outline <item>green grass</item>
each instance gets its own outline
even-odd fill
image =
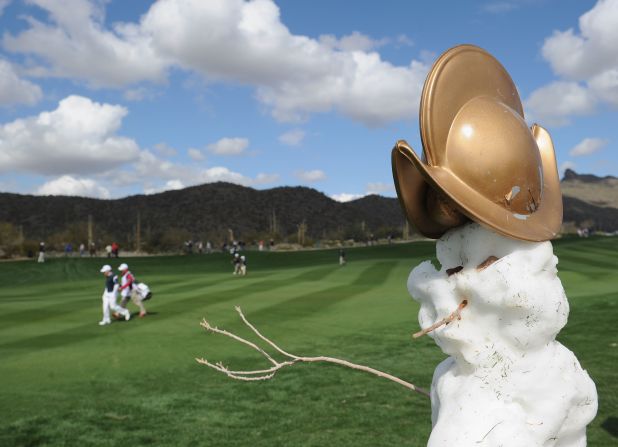
[[[256,369],[269,366],[257,353],[221,336],[206,334],[198,324],[203,316],[220,327],[251,337],[233,309],[238,304],[253,323],[285,349],[301,355],[329,355],[372,366],[428,388],[434,367],[445,357],[427,336],[413,342],[409,334],[418,329],[417,306],[406,291],[407,276],[412,267],[434,255],[434,243],[419,243],[348,250],[349,265],[339,268],[336,250],[293,253],[249,253],[250,275],[244,278],[232,277],[228,256],[159,257],[128,259],[131,268],[156,294],[147,306],[152,316],[99,328],[102,278],[98,271],[104,259],[57,259],[42,265],[31,262],[0,263],[0,446],[78,445],[261,446],[425,446],[431,428],[429,400],[388,381],[332,365],[303,364],[283,370],[271,382],[239,383],[196,363],[193,358],[204,356],[237,369]],[[566,239],[555,243],[561,277],[571,304],[570,322],[560,335],[560,341],[573,350],[598,386],[600,411],[588,431],[590,447],[615,444],[618,412],[617,343],[618,238],[584,240]]]

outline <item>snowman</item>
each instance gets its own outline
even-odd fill
[[[434,64],[424,85],[419,115],[423,152],[420,158],[404,140],[398,141],[392,153],[392,166],[398,198],[408,220],[425,236],[436,240],[438,267],[427,261],[413,269],[408,280],[408,291],[420,303],[419,324],[449,357],[435,368],[431,389],[433,427],[427,446],[573,447],[586,445],[586,428],[597,412],[596,387],[573,353],[554,339],[567,322],[569,305],[557,273],[557,262],[550,240],[557,236],[562,220],[562,200],[553,144],[549,133],[539,125],[527,126],[517,89],[504,67],[487,52],[470,44],[449,49]]]

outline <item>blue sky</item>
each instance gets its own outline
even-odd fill
[[[167,0],[153,1],[29,0],[0,0],[0,191],[34,194],[65,194],[109,198],[160,191],[220,180],[262,189],[285,185],[308,185],[342,201],[374,192],[394,197],[389,152],[397,139],[406,139],[419,153],[418,104],[425,75],[438,55],[456,44],[471,43],[487,49],[507,68],[521,93],[527,120],[541,124],[552,133],[561,170],[569,166],[579,172],[618,176],[618,113],[618,0],[382,1],[300,0]]]

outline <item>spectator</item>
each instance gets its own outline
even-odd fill
[[[119,256],[119,244],[115,243],[117,242],[112,242],[111,248],[112,254],[115,258],[118,258]]]
[[[44,263],[45,261],[45,242],[42,241],[41,243],[40,241],[39,248],[38,263]]]
[[[343,248],[339,250],[339,264],[342,266],[346,264],[346,254]]]

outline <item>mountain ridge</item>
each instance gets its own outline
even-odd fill
[[[283,186],[262,190],[224,182],[216,182],[147,195],[139,194],[117,199],[103,199],[69,196],[41,196],[11,193],[0,193],[0,220],[19,228],[26,239],[55,241],[57,245],[68,239],[76,243],[87,240],[87,222],[91,215],[95,239],[99,245],[114,240],[132,247],[139,233],[143,245],[150,246],[154,249],[166,249],[188,239],[211,240],[216,243],[228,239],[231,229],[235,237],[248,241],[273,237],[296,241],[301,224],[307,240],[353,238],[362,239],[372,235],[384,237],[388,234],[401,235],[404,218],[397,199],[376,195],[369,195],[347,202],[338,202],[318,190],[302,186]],[[618,179],[612,176],[598,177],[567,170],[562,181],[565,229],[570,231],[583,226],[610,232],[618,230]]]

